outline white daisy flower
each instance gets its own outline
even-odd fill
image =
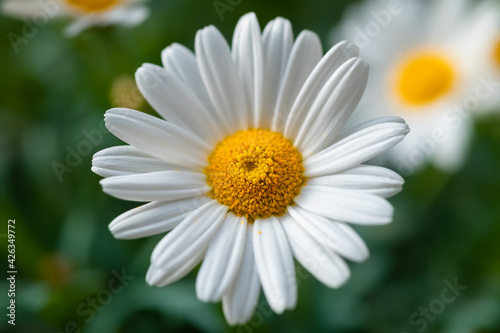
[[[53,17],[71,17],[75,20],[65,29],[65,33],[69,38],[77,35],[84,30],[93,26],[104,26],[116,24],[127,26],[134,26],[143,22],[149,15],[149,10],[143,3],[147,0],[49,0],[45,1],[35,0],[5,0],[2,5],[2,12],[10,16],[29,19],[34,18],[38,15]]]
[[[221,33],[212,25],[197,32],[195,47],[196,54],[176,43],[162,52],[163,67],[145,63],[136,73],[137,84],[146,99],[166,121],[131,109],[110,109],[105,116],[106,127],[115,135],[130,145],[106,149],[94,155],[92,171],[106,178],[101,181],[104,192],[121,199],[150,203],[116,217],[109,227],[116,238],[131,239],[170,231],[155,248],[146,280],[150,285],[165,286],[182,278],[203,260],[196,280],[196,292],[200,301],[222,302],[226,319],[231,325],[245,323],[253,314],[261,287],[270,306],[277,314],[295,307],[297,296],[294,257],[320,281],[332,288],[340,287],[349,277],[349,268],[341,257],[360,262],[369,256],[365,244],[347,223],[375,225],[390,223],[394,209],[386,199],[401,190],[403,179],[392,170],[361,164],[399,143],[410,130],[402,119],[394,117],[373,120],[341,132],[363,93],[368,75],[368,66],[358,58],[358,48],[347,42],[338,43],[323,57],[319,37],[310,31],[302,31],[294,42],[290,21],[280,18],[271,21],[262,33],[254,13],[242,17],[236,27],[231,50]]]
[[[471,121],[470,113],[478,109],[483,100],[492,96],[491,85],[484,82],[488,77],[480,78],[480,61],[491,45],[492,36],[496,33],[496,13],[486,10],[482,5],[471,8],[465,0],[411,1],[388,1],[379,0],[366,2],[348,10],[341,25],[333,31],[332,37],[350,40],[361,48],[361,55],[373,68],[366,93],[360,104],[359,120],[384,115],[395,115],[403,117],[412,128],[411,134],[388,155],[401,172],[411,173],[429,161],[442,170],[455,170],[464,159],[470,135]]]

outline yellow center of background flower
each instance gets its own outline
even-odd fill
[[[239,131],[220,142],[209,157],[209,164],[206,170],[208,184],[212,187],[210,195],[238,215],[248,217],[250,221],[260,218],[265,218],[275,215],[279,216],[283,214],[287,206],[292,203],[293,199],[299,192],[304,181],[302,159],[301,155],[288,139],[284,138],[281,134],[262,129],[248,129],[250,130]]]
[[[104,11],[110,9],[120,3],[123,0],[66,0],[67,4],[77,9],[86,13],[92,13]]]
[[[405,102],[415,106],[419,106],[433,102],[447,93],[452,89],[455,77],[454,70],[449,60],[439,55],[431,54],[420,54],[410,57],[404,61],[399,69],[396,79],[396,87],[398,96]]]
[[[497,40],[496,44],[494,48],[493,57],[495,63],[500,70],[500,36]]]

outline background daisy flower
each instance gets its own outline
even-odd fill
[[[222,301],[226,319],[231,325],[245,323],[253,314],[261,288],[272,310],[278,313],[295,307],[298,298],[293,257],[328,287],[338,288],[350,277],[349,268],[341,257],[361,262],[369,255],[364,243],[347,223],[375,225],[390,223],[394,209],[386,199],[402,190],[403,179],[391,170],[362,164],[401,141],[410,129],[400,117],[380,118],[343,130],[365,89],[369,68],[358,56],[358,48],[347,42],[338,43],[324,55],[318,37],[310,31],[302,31],[294,41],[290,21],[277,17],[261,31],[255,14],[251,13],[240,18],[235,30],[231,49],[220,32],[212,25],[201,30],[196,34],[195,53],[176,43],[162,51],[163,67],[145,64],[136,73],[137,84],[145,98],[165,120],[129,109],[110,109],[105,116],[106,126],[116,136],[130,145],[113,147],[100,151],[94,156],[92,171],[106,178],[101,181],[104,192],[121,199],[149,203],[120,215],[109,226],[116,238],[138,238],[171,231],[155,246],[146,280],[150,285],[165,286],[179,280],[202,262],[196,281],[196,293],[200,300],[213,302]]]
[[[134,26],[143,22],[149,16],[149,10],[143,3],[147,0],[73,0],[47,1],[45,2],[37,0],[7,0],[2,3],[2,12],[7,15],[22,18],[29,18],[44,14],[48,15],[52,18],[57,17],[70,17],[75,20],[65,29],[65,34],[69,37],[74,37],[87,28],[94,26],[104,26],[117,24],[125,26]]]
[[[482,104],[483,104],[479,111],[483,111],[484,114],[489,114],[493,111],[497,111],[500,106],[500,4],[496,2],[491,1],[482,6],[482,11],[477,11],[478,19],[480,19],[486,15],[492,15],[486,12],[496,13],[497,20],[496,29],[496,34],[489,35],[492,39],[490,40],[481,60],[480,63],[483,69],[483,75],[493,79],[489,79],[496,83],[494,94],[492,94],[491,98],[485,99]]]
[[[385,1],[367,1],[347,11],[340,26],[333,31],[332,36],[352,41],[361,48],[361,55],[373,68],[366,93],[360,104],[359,120],[384,115],[397,115],[405,118],[412,128],[412,132],[405,141],[393,149],[388,155],[392,162],[402,172],[411,173],[429,161],[435,166],[443,170],[455,170],[463,163],[470,138],[472,125],[470,113],[478,110],[485,100],[493,98],[494,93],[486,77],[481,78],[481,64],[484,54],[490,54],[491,42],[496,33],[496,13],[486,4],[474,6],[465,1],[440,0],[436,1],[408,1],[392,3]]]

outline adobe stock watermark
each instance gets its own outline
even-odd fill
[[[353,38],[353,43],[361,49],[365,48],[371,43],[372,39],[380,35],[384,28],[388,27],[392,21],[393,16],[400,14],[404,9],[404,7],[400,0],[389,0],[385,8],[377,10],[371,10],[370,13],[372,19],[365,23],[366,24],[362,27],[357,26],[353,29],[355,34]]]
[[[227,11],[232,12],[235,8],[235,7],[239,5],[244,1],[242,0],[213,0],[212,4],[220,20],[223,21],[224,19],[224,13],[229,12]]]
[[[412,174],[424,163],[427,158],[435,153],[438,145],[443,143],[447,140],[450,132],[458,129],[466,119],[470,117],[472,113],[477,111],[480,107],[481,103],[498,93],[498,88],[500,88],[500,81],[495,81],[491,73],[488,77],[479,76],[477,84],[473,92],[467,96],[460,102],[456,103],[443,114],[443,127],[437,127],[433,129],[431,135],[427,138],[418,142],[417,147],[408,154],[404,156],[399,156],[398,172],[406,177]]]
[[[416,332],[421,333],[425,331],[428,327],[430,322],[434,322],[438,316],[444,312],[447,306],[454,302],[468,287],[465,285],[460,285],[457,280],[457,278],[455,278],[452,283],[447,279],[443,281],[445,288],[443,288],[438,298],[431,300],[428,305],[419,307],[418,311],[413,312],[409,317],[408,320],[410,326],[414,327]],[[403,331],[399,333],[410,333],[409,331]]]
[[[67,173],[72,173],[76,167],[80,165],[84,158],[92,153],[94,148],[102,143],[105,133],[109,133],[105,126],[104,119],[99,123],[99,127],[96,129],[87,130],[85,129],[81,132],[85,139],[82,139],[74,148],[68,145],[65,147],[66,153],[64,163],[57,161],[52,162],[51,166],[60,183],[63,181],[63,176]]]
[[[20,33],[9,32],[7,36],[12,48],[16,54],[20,52],[20,46],[27,43],[38,35],[39,29],[48,24],[49,20],[57,15],[61,9],[61,0],[41,0],[38,2],[39,10],[34,13],[31,17],[23,17],[22,20],[24,23],[21,29]]]
[[[75,311],[78,316],[83,319],[84,322],[70,321],[65,324],[63,331],[56,333],[83,333],[83,326],[90,324],[95,318],[97,314],[102,312],[106,306],[110,304],[115,296],[123,291],[136,276],[126,274],[125,268],[122,268],[121,273],[114,269],[110,272],[113,276],[108,282],[107,287],[100,290],[94,295],[88,297],[83,301],[77,305]]]

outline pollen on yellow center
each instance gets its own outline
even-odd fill
[[[68,5],[73,7],[76,9],[86,13],[94,13],[103,11],[108,10],[114,7],[124,0],[65,0]]]
[[[396,88],[397,96],[405,103],[415,106],[421,106],[435,101],[450,92],[454,85],[455,76],[455,72],[451,62],[447,59],[439,54],[425,53],[421,53],[406,58],[400,65],[397,71],[396,78]]]
[[[304,181],[302,159],[301,155],[291,142],[278,133],[262,129],[250,129],[237,132],[221,141],[209,157],[209,163],[206,171],[208,184],[212,189],[210,195],[238,215],[248,217],[251,221],[260,218],[266,218],[272,215],[281,216],[285,211],[286,207],[292,203],[293,199],[299,192]]]

